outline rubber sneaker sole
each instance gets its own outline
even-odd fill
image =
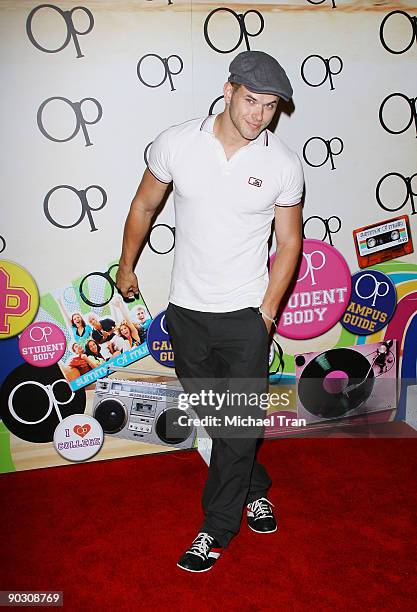
[[[263,534],[267,534],[274,533],[278,529],[277,525],[273,530],[265,531],[259,531],[255,529],[248,524],[248,527],[253,531],[256,533]]]
[[[202,570],[195,570],[188,568],[183,567],[183,566],[178,563],[176,565],[182,570],[194,573],[203,573],[211,570],[214,566],[214,565]]]

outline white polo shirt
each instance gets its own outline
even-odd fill
[[[303,173],[300,159],[276,136],[265,129],[257,139],[239,149],[228,161],[220,141],[214,136],[213,129],[216,114],[205,118],[188,121],[165,130],[154,141],[148,154],[148,168],[157,179],[166,183],[173,181],[175,214],[175,250],[169,299],[173,304],[194,310],[210,312],[228,312],[261,305],[268,283],[267,259],[269,239],[276,206],[292,206],[300,201],[303,189]]]

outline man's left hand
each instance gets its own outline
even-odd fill
[[[262,315],[263,320],[268,332],[268,334],[270,334],[272,326],[274,325],[273,322],[267,319]]]

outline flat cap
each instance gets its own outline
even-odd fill
[[[255,93],[263,93],[274,94],[286,100],[290,100],[293,94],[293,90],[285,71],[275,58],[265,52],[259,51],[245,51],[238,54],[232,61],[229,67],[230,75],[228,79],[231,82],[242,84]]]

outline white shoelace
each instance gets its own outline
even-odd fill
[[[195,539],[192,544],[188,552],[197,555],[203,559],[207,559],[210,547],[214,540],[214,538],[205,532],[201,532]]]
[[[272,516],[272,512],[270,506],[274,506],[270,501],[265,498],[260,498],[250,504],[249,503],[250,508],[253,512],[255,516],[255,520],[267,517]]]

